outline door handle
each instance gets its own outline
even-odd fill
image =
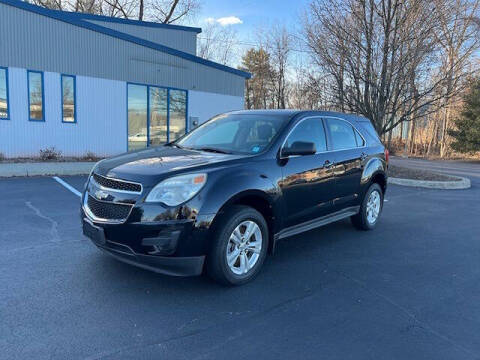
[[[323,163],[323,167],[327,169],[331,168],[334,164],[334,163],[329,160],[325,160],[324,165]]]

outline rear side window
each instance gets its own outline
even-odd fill
[[[333,150],[338,150],[356,148],[357,144],[357,136],[361,139],[354,129],[348,122],[341,120],[329,118],[325,120],[327,120],[327,126],[332,140]],[[357,145],[362,147],[363,145]]]
[[[363,133],[365,137],[369,144],[377,144],[381,143],[381,142],[377,133],[373,125],[370,121],[360,121],[356,123],[363,129]]]
[[[326,137],[322,121],[320,118],[310,118],[299,122],[298,124],[290,134],[286,140],[285,147],[291,147],[294,142],[312,142],[315,144],[317,152],[323,152],[327,150],[326,141]]]
[[[365,146],[365,142],[364,140],[358,132],[354,129],[355,136],[357,145],[358,147],[362,147]]]

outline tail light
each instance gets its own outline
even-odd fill
[[[385,160],[388,165],[389,159],[389,151],[386,147],[384,150]]]

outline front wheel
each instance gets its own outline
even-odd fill
[[[268,228],[264,217],[257,211],[251,207],[243,206],[234,206],[227,211],[219,221],[207,260],[207,270],[209,275],[218,282],[228,285],[241,285],[253,279],[258,273],[266,257],[268,242]]]
[[[355,227],[361,230],[371,230],[375,228],[378,222],[381,212],[383,208],[383,192],[381,188],[378,183],[373,183],[369,188],[366,193],[361,205],[360,210],[358,214],[351,217],[352,222]]]

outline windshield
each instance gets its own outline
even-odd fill
[[[188,134],[173,144],[186,148],[215,152],[227,153],[256,154],[261,152],[268,148],[278,134],[282,126],[287,122],[286,118],[274,116],[262,115],[232,114],[223,114],[216,117],[198,127]]]

